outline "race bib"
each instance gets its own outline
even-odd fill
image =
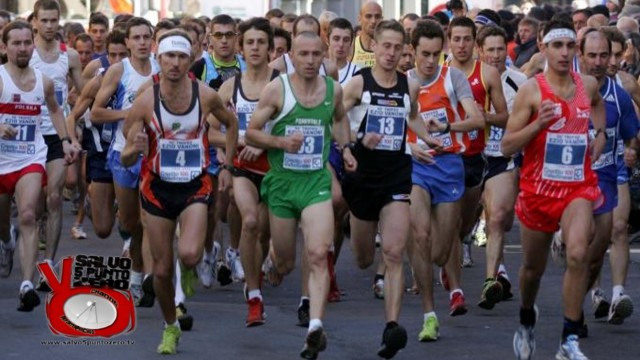
[[[597,161],[592,164],[592,169],[597,170],[605,167],[610,166],[615,164],[616,146],[616,128],[607,128],[606,131],[607,135],[607,139],[601,155]],[[590,137],[593,138],[595,137],[595,129],[590,129]]]
[[[486,143],[485,149],[484,151],[487,156],[497,157],[502,156],[500,143],[504,134],[504,129],[499,127],[490,126],[489,137]]]
[[[473,141],[478,139],[478,130],[474,130],[469,132],[468,133],[469,138],[472,142]]]
[[[365,133],[376,133],[382,135],[382,139],[378,144],[375,149],[389,151],[400,151],[404,140],[406,112],[403,108],[371,105],[367,112],[366,126]]]
[[[175,183],[185,183],[190,181],[202,174],[203,161],[202,156],[202,146],[199,139],[187,140],[181,140],[159,139],[160,168],[160,177],[163,181]]]
[[[542,178],[546,180],[569,182],[576,182],[584,180],[585,158],[588,146],[587,134],[565,134],[547,133]]]
[[[5,115],[5,124],[11,125],[17,132],[16,136],[11,139],[3,139],[6,141],[3,145],[1,149],[3,153],[6,153],[26,155],[35,154],[35,137],[37,122],[37,118],[31,116],[9,115]]]
[[[246,131],[250,122],[253,113],[257,105],[256,103],[249,103],[247,104],[242,104],[237,107],[237,114],[239,125],[239,136],[243,138],[246,134]]]
[[[301,133],[305,136],[301,146],[297,153],[284,153],[283,168],[292,170],[303,171],[310,171],[319,170],[324,167],[323,161],[324,133],[324,126],[302,125],[287,125],[285,129],[285,136],[289,136],[297,133]]]
[[[59,106],[62,106],[64,102],[64,88],[65,84],[59,84],[56,82],[54,82],[54,87],[55,97],[57,102]]]
[[[440,109],[431,110],[420,113],[422,119],[426,125],[426,121],[433,118],[445,124],[449,122],[448,119],[447,113],[445,108],[438,108]],[[450,133],[441,133],[437,132],[432,134],[433,137],[441,140],[443,148],[446,149],[453,147],[453,142]],[[424,144],[424,142],[420,139],[418,139],[418,144]]]

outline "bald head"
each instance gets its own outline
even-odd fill
[[[373,1],[367,1],[361,7],[359,15],[358,20],[363,32],[368,38],[373,38],[375,29],[377,25],[382,19],[382,8],[377,2]]]
[[[320,43],[321,45],[321,39],[319,35],[317,33],[309,31],[304,31],[296,35],[293,42],[293,46],[294,52],[297,47],[299,48],[302,44],[306,44],[313,43],[317,41],[319,45]]]
[[[628,33],[635,32],[639,32],[639,26],[637,21],[633,18],[626,16],[619,18],[616,27],[622,32],[626,34]]]

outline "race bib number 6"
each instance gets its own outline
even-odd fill
[[[563,134],[547,133],[542,178],[546,180],[569,182],[575,182],[584,180],[585,159],[588,146],[587,134]]]

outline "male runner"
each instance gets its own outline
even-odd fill
[[[367,268],[373,263],[375,251],[375,239],[379,223],[382,240],[381,247],[386,270],[384,283],[386,324],[381,347],[377,355],[391,359],[398,351],[406,346],[407,337],[406,330],[397,322],[404,290],[403,257],[409,231],[409,195],[411,191],[411,158],[407,153],[405,141],[407,124],[428,145],[440,144],[428,136],[424,123],[419,119],[417,101],[419,84],[396,70],[404,45],[405,32],[401,24],[393,19],[378,23],[372,47],[377,58],[373,68],[364,68],[345,86],[345,109],[350,112],[351,130],[356,141],[354,153],[359,165],[357,173],[347,175],[343,183],[343,194],[350,208],[351,240],[357,263],[360,268]],[[427,160],[432,158],[424,148],[420,156]]]
[[[437,136],[443,143],[443,150],[435,155],[433,164],[425,164],[422,155],[424,144],[410,131],[408,139],[414,156],[413,161],[410,214],[412,239],[409,243],[409,251],[414,277],[421,295],[424,313],[424,321],[422,330],[418,336],[419,341],[434,341],[438,339],[439,323],[434,310],[432,267],[434,262],[440,266],[444,266],[450,253],[452,243],[450,235],[458,230],[461,201],[464,191],[464,167],[462,155],[468,143],[468,132],[483,128],[485,124],[484,118],[476,106],[466,75],[458,69],[439,65],[439,60],[445,39],[444,33],[439,23],[429,20],[419,22],[412,34],[411,42],[416,58],[416,68],[409,71],[408,76],[417,80],[421,84],[418,100],[420,115],[427,125],[437,124],[439,128]]]
[[[158,71],[156,61],[150,58],[152,35],[152,28],[147,19],[135,17],[128,21],[125,36],[125,41],[130,52],[130,57],[123,60],[119,63],[111,65],[104,75],[103,83],[98,92],[91,113],[91,122],[98,124],[109,124],[114,128],[115,134],[107,156],[107,163],[112,173],[116,198],[118,203],[120,226],[132,236],[130,251],[132,262],[131,290],[138,306],[152,306],[153,302],[152,282],[150,277],[146,284],[144,291],[146,295],[143,299],[142,275],[143,267],[143,231],[140,219],[138,186],[141,158],[134,166],[124,166],[120,160],[120,154],[126,143],[122,128],[124,124],[122,120],[126,117],[140,87],[146,82]],[[110,109],[106,107],[113,95],[122,97],[121,107],[117,109]],[[151,268],[149,261],[145,261],[147,269]]]
[[[161,354],[175,354],[181,333],[174,305],[174,273],[173,240],[178,217],[182,233],[178,243],[178,256],[186,268],[196,267],[202,256],[207,218],[207,204],[211,201],[212,183],[206,172],[208,164],[208,137],[206,118],[210,113],[228,127],[227,144],[228,153],[233,154],[237,139],[237,123],[231,113],[226,110],[216,93],[205,85],[191,79],[187,75],[193,59],[189,35],[179,30],[171,30],[161,37],[157,55],[162,75],[156,84],[139,95],[127,115],[128,135],[126,145],[121,154],[122,166],[133,166],[143,153],[147,158],[141,172],[141,204],[153,260],[153,286],[158,298],[165,322],[163,338],[157,350]]]
[[[375,54],[372,48],[372,44],[374,41],[375,30],[377,26],[383,18],[382,12],[382,8],[376,1],[367,1],[361,6],[358,18],[358,22],[362,30],[358,36],[356,36],[353,42],[353,48],[350,57],[351,62],[362,68],[366,67],[370,67],[374,65],[376,60]]]
[[[260,99],[247,131],[247,142],[267,149],[270,168],[262,183],[261,194],[269,209],[270,226],[272,234],[272,249],[269,254],[270,272],[279,275],[290,273],[295,265],[297,221],[301,223],[309,269],[308,285],[310,300],[310,318],[307,337],[300,357],[314,360],[320,351],[324,351],[327,342],[322,323],[329,285],[327,265],[327,253],[333,238],[333,214],[331,202],[331,175],[327,168],[331,138],[335,137],[343,151],[344,164],[347,171],[355,171],[356,163],[349,146],[349,126],[342,102],[342,88],[332,79],[318,74],[324,57],[321,38],[314,32],[301,32],[294,40],[292,58],[296,71],[291,75],[283,75],[268,84],[260,95]]]
[[[548,66],[545,72],[526,82],[518,91],[501,145],[503,156],[510,156],[524,148],[523,163],[520,178],[520,191],[516,204],[516,213],[520,221],[523,253],[523,263],[520,270],[521,305],[520,312],[520,325],[514,336],[513,346],[517,359],[532,359],[536,344],[534,335],[538,312],[535,302],[540,280],[544,272],[553,233],[562,227],[566,250],[567,262],[562,291],[564,322],[560,347],[555,359],[570,359],[585,358],[580,350],[577,333],[581,323],[582,308],[589,273],[587,252],[592,224],[594,202],[601,197],[596,174],[591,168],[591,159],[599,159],[606,141],[604,104],[599,93],[596,79],[569,71],[576,50],[576,34],[571,23],[553,19],[545,27],[542,50],[546,55]],[[593,123],[596,138],[589,144],[588,134],[589,118]]]
[[[505,129],[498,126],[491,126],[484,151],[487,158],[487,170],[484,180],[484,188],[482,199],[486,223],[487,238],[486,253],[486,275],[480,299],[479,306],[486,309],[492,309],[497,302],[511,298],[511,285],[503,263],[503,253],[505,232],[509,230],[513,221],[515,200],[517,192],[517,184],[518,168],[515,157],[504,157],[500,150],[500,143]],[[486,26],[478,33],[477,42],[481,61],[496,68],[501,78],[503,92],[509,114],[513,111],[513,104],[517,91],[527,79],[526,75],[506,66],[507,50],[507,36],[503,29],[495,26]]]
[[[245,277],[245,294],[248,306],[247,327],[264,324],[264,309],[260,279],[260,269],[265,256],[262,249],[268,249],[269,235],[268,216],[266,207],[261,200],[260,195],[262,181],[269,168],[266,152],[262,149],[246,145],[245,136],[247,128],[250,123],[261,92],[269,82],[279,75],[279,71],[269,68],[269,53],[273,45],[273,30],[268,20],[264,18],[253,18],[242,23],[239,27],[239,40],[247,67],[245,71],[226,81],[219,90],[222,103],[233,108],[238,118],[239,128],[238,152],[230,167],[233,177],[233,191],[236,204],[241,216],[242,226],[240,241],[240,256]]]
[[[20,256],[23,281],[20,286],[18,311],[29,312],[41,302],[34,288],[33,283],[38,252],[38,244],[36,228],[36,210],[42,188],[46,185],[47,179],[45,168],[47,149],[41,130],[40,114],[42,109],[46,108],[50,117],[51,125],[59,139],[67,139],[61,143],[64,164],[72,163],[77,155],[78,149],[72,147],[68,139],[62,111],[56,99],[53,81],[29,65],[35,48],[33,31],[30,24],[22,21],[14,21],[3,27],[2,40],[5,45],[8,62],[0,68],[0,145],[2,152],[0,159],[0,208],[7,209],[15,192],[20,233]],[[13,263],[13,255],[16,243],[3,235],[0,245],[2,277],[9,277]],[[2,211],[2,223],[8,223],[10,219],[10,211]]]
[[[65,105],[68,93],[68,79],[72,80],[75,87],[78,91],[82,91],[81,74],[81,66],[77,52],[73,49],[68,49],[56,39],[56,33],[58,28],[61,12],[59,3],[54,0],[38,0],[34,5],[34,21],[37,32],[35,40],[35,50],[29,64],[49,77],[54,81],[56,99],[61,107]],[[53,260],[55,256],[60,238],[62,226],[62,192],[66,171],[62,142],[66,141],[70,143],[70,139],[60,139],[50,120],[48,112],[45,105],[42,112],[42,133],[48,148],[47,156],[46,221],[46,245],[44,259],[53,266]],[[45,291],[50,289],[42,277],[37,289]]]
[[[93,41],[94,49],[94,53],[93,58],[96,59],[107,55],[108,51],[106,41],[106,39],[109,33],[109,20],[103,13],[97,12],[90,15],[88,32],[91,37]]]
[[[493,67],[473,58],[476,35],[476,27],[473,21],[466,17],[457,17],[451,21],[448,30],[448,37],[451,54],[449,65],[462,71],[466,74],[476,103],[481,110],[487,124],[504,128],[508,115],[507,108],[498,71]],[[469,133],[469,145],[463,154],[463,159],[465,166],[465,187],[460,215],[462,219],[460,235],[461,240],[466,238],[479,216],[479,204],[482,192],[482,186],[486,165],[483,153],[485,145],[485,128]],[[450,292],[450,312],[452,316],[461,315],[467,312],[464,295],[461,288],[461,241],[454,241],[451,254],[445,268]],[[493,107],[494,113],[490,112]]]

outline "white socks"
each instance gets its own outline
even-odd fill
[[[322,328],[322,323],[320,319],[310,319],[308,331],[309,333],[315,330]]]
[[[426,321],[429,317],[433,317],[437,319],[437,316],[435,312],[433,311],[429,312],[424,314],[424,321]]]
[[[141,272],[131,271],[131,275],[130,280],[131,278],[130,284],[135,285],[142,285],[143,275]]]
[[[613,302],[618,298],[623,295],[624,291],[624,286],[620,285],[617,285],[613,286],[612,298],[612,302]]]
[[[259,289],[254,289],[256,290],[251,290],[248,292],[248,296],[249,300],[253,299],[254,298],[258,298],[262,301],[263,299],[261,293]]]

